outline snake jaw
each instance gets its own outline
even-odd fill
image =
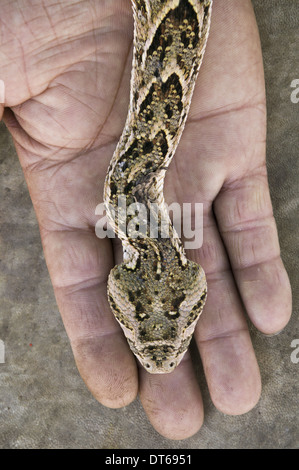
[[[161,358],[162,359],[152,359],[153,355],[154,355],[161,353],[160,348],[158,347],[153,350],[153,354],[147,357],[145,355],[141,357],[137,353],[136,355],[138,359],[147,372],[154,374],[160,374],[171,373],[178,366],[182,359],[186,351],[177,356],[177,355],[170,356],[165,359]]]

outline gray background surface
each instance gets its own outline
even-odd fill
[[[12,141],[4,125],[0,122],[0,338],[5,342],[6,354],[5,364],[0,364],[0,448],[162,448],[166,449],[213,448],[299,448],[298,378],[299,364],[291,362],[292,340],[299,339],[298,312],[299,305],[298,282],[299,236],[298,192],[299,174],[298,150],[299,146],[299,105],[291,102],[291,82],[299,77],[299,1],[255,0],[254,4],[261,35],[265,68],[268,108],[267,160],[271,192],[281,245],[282,255],[293,287],[293,316],[285,330],[279,336],[265,337],[253,328],[251,333],[262,375],[263,388],[261,400],[254,409],[243,416],[231,417],[218,412],[210,401],[200,365],[198,372],[205,405],[205,424],[195,436],[183,441],[172,441],[163,438],[152,428],[138,400],[124,409],[112,410],[100,405],[87,390],[77,371],[67,337],[58,312],[43,255],[36,219]]]

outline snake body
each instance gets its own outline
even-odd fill
[[[187,259],[181,241],[177,235],[167,212],[163,195],[163,186],[166,170],[174,154],[182,134],[189,109],[195,83],[205,50],[210,24],[212,0],[132,0],[134,19],[134,48],[129,110],[124,129],[109,166],[104,186],[104,202],[108,219],[123,245],[124,259],[122,264],[117,265],[111,270],[108,280],[108,297],[111,308],[123,330],[131,349],[146,370],[152,373],[170,373],[180,362],[189,345],[197,321],[202,311],[206,299],[207,289],[205,274],[201,266]],[[119,204],[120,200],[124,201],[126,206],[146,207],[139,224],[146,228],[142,235],[136,236],[129,227],[135,215],[129,211],[124,216]],[[169,237],[163,237],[160,230],[155,238],[150,236],[150,220],[154,220],[158,226],[167,223]]]

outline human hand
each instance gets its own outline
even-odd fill
[[[99,240],[95,235],[95,208],[101,200],[105,175],[127,113],[131,64],[132,17],[130,0],[107,0],[94,4],[90,1],[56,3],[51,0],[34,7],[25,0],[20,4],[17,0],[1,4],[1,76],[6,86],[4,121],[12,133],[38,219],[46,259],[58,304],[80,373],[94,396],[105,406],[122,407],[134,400],[138,391],[145,410],[154,427],[167,438],[178,439],[188,437],[199,429],[203,421],[203,404],[189,354],[172,374],[151,375],[137,365],[124,337],[108,306],[106,290],[107,277],[114,263],[120,261],[120,245],[111,246],[109,239]],[[167,173],[165,184],[166,202],[204,202],[204,243],[201,249],[189,251],[188,256],[202,265],[206,272],[208,283],[208,299],[195,333],[212,400],[218,409],[229,414],[242,414],[256,405],[260,392],[260,377],[244,314],[245,310],[258,329],[269,335],[281,330],[288,321],[291,305],[289,281],[279,255],[279,247],[268,188],[265,161],[266,112],[262,60],[257,29],[250,1],[214,0],[211,32],[186,127],[177,152]]]

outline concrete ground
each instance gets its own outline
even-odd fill
[[[0,338],[5,344],[5,363],[0,364],[0,448],[151,448],[178,449],[199,448],[295,448],[299,446],[299,433],[298,386],[299,364],[291,360],[292,341],[299,338],[298,314],[299,304],[298,274],[299,242],[298,184],[299,172],[298,152],[299,140],[299,104],[291,103],[292,81],[299,78],[298,59],[299,37],[299,0],[284,2],[277,0],[254,0],[261,36],[265,66],[268,106],[268,141],[267,154],[270,186],[280,239],[282,254],[293,288],[293,317],[284,331],[276,337],[265,337],[253,328],[251,333],[262,375],[263,388],[261,400],[254,409],[243,416],[231,417],[218,412],[210,401],[206,384],[199,369],[198,373],[206,409],[205,423],[199,433],[189,439],[177,442],[164,439],[152,428],[138,400],[126,408],[113,410],[100,405],[87,390],[77,371],[67,337],[58,312],[44,259],[36,220],[27,189],[10,136],[1,122],[0,128]]]

